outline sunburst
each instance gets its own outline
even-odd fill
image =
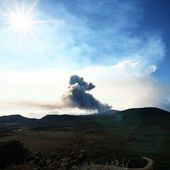
[[[48,22],[52,22],[48,20],[43,20],[37,19],[37,17],[34,10],[39,1],[40,0],[34,0],[29,8],[27,6],[27,8],[25,7],[26,5],[24,0],[22,1],[13,0],[13,1],[12,5],[7,2],[9,1],[3,1],[5,0],[1,1],[0,0],[2,8],[3,7],[5,11],[0,15],[0,21],[2,25],[3,23],[4,30],[10,30],[17,35],[18,39],[20,40],[22,39],[24,35],[33,35],[34,31],[34,30],[37,26],[37,24],[45,23]]]

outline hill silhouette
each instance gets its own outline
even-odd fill
[[[0,118],[0,125],[14,125],[18,126],[31,125],[48,125],[52,123],[52,124],[65,122],[69,123],[70,121],[70,126],[72,126],[72,124],[71,123],[79,121],[79,122],[83,121],[84,122],[92,121],[98,119],[109,120],[114,122],[112,123],[119,123],[123,124],[125,123],[140,124],[138,123],[145,124],[162,124],[169,123],[170,116],[170,112],[157,108],[152,107],[149,107],[145,108],[136,108],[128,109],[123,111],[119,111],[111,110],[106,112],[102,112],[97,114],[87,115],[71,115],[67,114],[63,115],[47,115],[43,117],[40,119],[27,118],[20,115],[16,115],[2,116]]]

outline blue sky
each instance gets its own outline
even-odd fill
[[[164,49],[168,43],[165,35],[167,30],[160,24],[156,23],[162,21],[164,17],[164,14],[156,20],[152,15],[156,17],[158,16],[158,9],[153,10],[155,8],[159,8],[156,6],[160,6],[161,2],[152,4],[152,8],[154,14],[150,12],[151,3],[136,0],[128,1],[119,1],[115,0],[101,1],[64,1],[42,0],[37,2],[37,4],[33,12],[37,15],[34,19],[54,20],[54,22],[37,25],[33,33],[36,36],[30,36],[26,35],[22,40],[21,44],[17,46],[16,37],[9,35],[14,33],[10,30],[2,33],[3,35],[1,39],[4,40],[1,46],[4,50],[1,51],[1,58],[4,67],[8,66],[22,68],[33,66],[34,68],[41,67],[57,67],[59,63],[63,67],[71,60],[74,66],[80,65],[79,60],[83,58],[84,64],[81,62],[82,67],[95,64],[112,64],[124,58],[131,57],[146,58],[147,62],[154,63],[161,62],[165,54],[166,49]],[[153,50],[145,49],[149,46],[160,46]],[[29,6],[31,4],[25,1],[25,4]],[[12,2],[8,7],[13,8]],[[8,42],[4,48],[4,41]],[[15,58],[15,61],[10,61]],[[165,8],[161,10],[164,12]]]
[[[68,81],[70,74],[80,74],[88,80],[99,84],[99,89],[96,88],[92,93],[105,102],[110,103],[118,109],[124,109],[130,107],[137,107],[154,106],[169,109],[169,99],[170,95],[169,91],[170,81],[168,77],[170,73],[169,65],[170,63],[169,52],[170,46],[170,35],[169,31],[170,25],[169,17],[170,9],[170,2],[167,0],[120,0],[71,0],[43,0],[35,1],[35,5],[30,15],[33,21],[44,21],[37,24],[32,25],[31,33],[25,33],[19,39],[15,29],[8,30],[9,24],[8,13],[8,8],[15,12],[15,3],[19,10],[22,9],[23,4],[26,11],[31,7],[33,1],[24,0],[22,1],[17,0],[13,3],[10,1],[1,1],[0,14],[1,18],[0,33],[0,73],[3,77],[1,81],[4,85],[3,91],[9,91],[4,84],[9,82],[14,83],[17,89],[24,89],[23,91],[18,90],[16,94],[12,91],[8,94],[8,98],[3,98],[0,100],[10,102],[16,100],[37,100],[40,98],[54,102],[56,98],[53,92],[58,91],[57,86],[63,86],[59,82],[64,84],[61,94],[66,90],[67,85],[66,80]],[[25,93],[26,98],[17,99],[17,93],[22,95],[24,91],[35,91],[30,96]],[[107,87],[115,92],[109,94],[102,94],[101,91]],[[51,92],[44,93],[43,88],[51,88],[50,82],[54,80]],[[133,99],[130,103],[126,97],[127,93],[131,95]],[[29,83],[21,84],[23,77],[26,77]],[[45,82],[46,87],[42,86],[37,82]],[[4,22],[4,13],[8,17]],[[99,77],[105,81],[99,80],[98,74],[103,75]],[[11,79],[14,73],[16,80]],[[51,75],[57,75],[52,78],[48,79]],[[143,95],[137,93],[140,89]],[[40,97],[37,99],[37,92]],[[37,87],[33,86],[36,82]],[[40,91],[35,89],[39,87]],[[89,70],[93,71],[92,75]],[[30,81],[32,82],[30,89]],[[10,95],[11,93],[16,95]]]
[[[170,81],[168,77],[170,73],[169,65],[170,59],[170,37],[169,29],[170,27],[170,22],[168,19],[168,18],[170,14],[170,3],[168,0],[162,1],[156,0],[153,2],[149,1],[145,0],[147,1],[144,1],[144,7],[146,8],[145,10],[143,23],[145,24],[144,31],[147,30],[151,31],[154,30],[158,32],[162,35],[165,45],[166,49],[166,53],[164,57],[164,60],[160,63],[159,67],[159,71],[157,72],[156,76],[160,77],[164,81],[170,82],[168,81]]]

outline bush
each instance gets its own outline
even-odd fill
[[[1,142],[0,145],[0,167],[5,167],[9,165],[13,164],[17,165],[23,163],[26,155],[27,152],[28,154],[28,149],[24,148],[24,144],[22,143],[18,140],[11,140],[13,141]]]

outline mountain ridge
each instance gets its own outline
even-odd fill
[[[72,121],[84,119],[93,119],[97,117],[115,117],[115,119],[120,119],[120,117],[126,117],[127,120],[129,115],[129,120],[131,116],[132,117],[135,117],[135,113],[137,118],[138,117],[140,116],[143,120],[145,116],[147,118],[151,117],[152,118],[153,116],[162,119],[160,118],[164,116],[162,115],[167,115],[168,113],[168,117],[170,116],[169,112],[159,108],[153,107],[146,107],[144,108],[132,108],[121,111],[110,110],[110,111],[100,113],[96,114],[82,115],[71,115],[67,114],[59,115],[52,114],[54,115],[46,115],[43,117],[39,119],[33,118],[28,118],[18,114],[14,115],[2,116],[0,118],[0,124],[4,124],[13,123],[20,124],[28,123],[26,124],[33,123],[47,123],[49,124],[50,122],[54,123],[64,121]]]
[[[23,116],[19,114],[10,115],[6,115],[0,116],[0,123],[2,123],[2,121],[11,121],[12,119],[15,120],[42,120],[47,119],[54,117],[61,119],[66,119],[70,118],[83,117],[96,116],[111,115],[116,113],[131,112],[139,111],[143,112],[141,111],[146,111],[152,113],[153,113],[154,110],[155,114],[157,112],[167,113],[169,114],[170,112],[167,111],[160,108],[154,107],[143,107],[141,108],[131,108],[120,111],[118,110],[111,110],[103,112],[101,112],[93,114],[82,115],[66,114],[58,115],[60,114],[48,114],[44,116],[41,118],[31,118]]]

